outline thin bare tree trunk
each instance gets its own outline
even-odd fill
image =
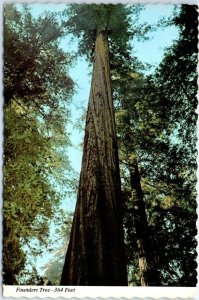
[[[88,107],[85,132],[82,164],[77,201],[69,245],[66,257],[61,280],[61,285],[94,285],[98,286],[123,285],[127,285],[127,276],[123,233],[120,182],[115,124],[110,79],[109,61],[108,44],[105,32],[99,32],[97,36],[95,48],[95,58],[91,88]]]

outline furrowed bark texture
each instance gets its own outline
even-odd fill
[[[133,213],[137,244],[138,250],[138,255],[139,265],[141,280],[141,286],[160,286],[161,284],[158,271],[157,270],[157,258],[156,258],[153,240],[149,230],[148,222],[145,209],[145,203],[143,199],[143,194],[141,186],[140,177],[137,160],[135,159],[133,164],[130,166],[131,186],[133,206],[134,215]]]
[[[112,95],[111,96],[109,61],[108,44],[106,34],[100,31],[97,36],[95,48],[95,58],[91,88],[88,107],[85,132],[82,164],[77,201],[69,245],[66,257],[61,280],[61,285],[94,285],[98,286],[123,285],[127,285],[127,278],[122,221],[121,197],[117,147]]]

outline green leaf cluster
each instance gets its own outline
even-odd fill
[[[96,36],[99,31],[103,31],[107,34],[109,41],[110,49],[110,53],[111,51],[123,53],[127,47],[130,47],[129,42],[129,38],[136,35],[139,31],[138,26],[132,30],[131,22],[132,14],[136,20],[142,8],[140,5],[130,6],[132,5],[115,4],[70,4],[67,8],[63,13],[66,19],[64,23],[67,32],[71,33],[79,39],[79,54],[86,55],[89,61],[92,61],[94,53],[94,48],[95,40]],[[145,29],[146,33],[150,28]]]
[[[45,16],[39,17],[36,21],[32,16],[30,11],[25,7],[21,13],[14,5],[5,5],[4,8],[4,92],[5,104],[9,103],[13,98],[17,101],[21,99],[20,105],[25,109],[28,108],[37,110],[44,115],[47,109],[56,110],[59,105],[59,100],[64,100],[70,97],[73,91],[73,82],[68,75],[68,67],[71,62],[71,56],[63,52],[59,47],[59,39],[62,35],[61,26],[57,20],[55,14],[47,13]]]

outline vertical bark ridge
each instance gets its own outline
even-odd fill
[[[123,235],[120,182],[118,159],[116,135],[113,105],[110,82],[109,58],[107,36],[101,31],[97,36],[95,48],[95,59],[87,115],[84,142],[82,164],[76,208],[73,223],[69,245],[66,257],[61,280],[61,285],[127,285],[127,275],[124,248],[124,239]]]

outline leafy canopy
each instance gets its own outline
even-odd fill
[[[59,223],[63,215],[59,206],[66,194],[58,188],[59,184],[72,185],[72,179],[66,178],[66,170],[71,176],[71,169],[66,152],[67,147],[70,143],[68,134],[65,127],[69,119],[69,105],[74,85],[68,74],[68,67],[71,61],[71,57],[58,47],[58,39],[62,31],[54,14],[47,14],[35,21],[26,5],[21,13],[13,4],[4,6],[4,79],[5,93],[4,118],[5,122],[4,131],[4,240],[4,283],[9,284],[17,284],[20,280],[20,274],[28,263],[33,263],[34,259],[29,260],[28,249],[33,259],[41,253],[43,249],[47,249],[50,243],[50,226],[53,221]]]

